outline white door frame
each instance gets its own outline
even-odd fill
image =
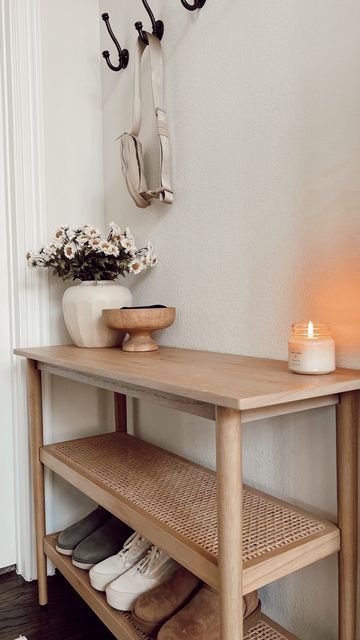
[[[45,197],[45,172],[43,128],[41,29],[40,0],[0,0],[0,81],[2,85],[2,101],[0,108],[4,134],[3,148],[5,172],[5,188],[7,228],[6,233],[9,256],[9,282],[10,300],[11,348],[49,344],[50,340],[49,288],[47,274],[32,273],[26,266],[25,255],[27,249],[35,247],[46,240],[47,232]],[[17,570],[27,580],[35,579],[36,575],[34,556],[34,535],[31,490],[25,372],[25,363],[14,356],[12,372],[12,399],[13,411],[15,478]],[[44,403],[45,439],[50,438],[50,382],[44,379]]]
[[[1,484],[0,495],[0,506],[2,513],[2,526],[0,530],[0,574],[2,569],[14,565],[16,561],[15,534],[15,505],[13,477],[14,473],[14,463],[13,456],[9,455],[14,449],[13,443],[12,394],[11,377],[10,373],[12,356],[10,350],[10,323],[8,265],[8,250],[7,243],[4,239],[6,226],[5,183],[4,156],[0,154],[0,227],[3,239],[0,256],[0,278],[1,308],[0,323],[1,327],[0,348],[0,369],[1,401],[0,424],[1,437],[0,454],[0,480]],[[2,119],[0,117],[0,140],[4,139],[3,124]],[[0,82],[0,105],[2,102],[2,87]]]

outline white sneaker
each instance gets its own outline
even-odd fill
[[[90,580],[92,587],[99,591],[105,591],[108,584],[136,565],[140,559],[144,557],[146,553],[151,547],[151,543],[149,542],[139,534],[135,532],[128,539],[119,553],[106,559],[92,567],[89,574]]]
[[[111,606],[118,610],[125,611],[131,611],[135,602],[140,595],[161,584],[167,580],[180,566],[164,552],[157,547],[152,546],[145,557],[140,560],[136,565],[107,586],[106,590],[107,602]]]

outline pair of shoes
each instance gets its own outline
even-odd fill
[[[202,586],[199,580],[185,569],[181,567],[171,578],[160,586],[141,596],[136,602],[133,609],[132,616],[135,623],[141,630],[154,637],[158,631],[157,640],[220,640],[219,605],[219,597],[218,593],[206,586]],[[245,596],[243,600],[243,612],[245,633],[253,625],[260,612],[260,604],[257,591]]]
[[[160,640],[220,640],[220,619],[219,594],[207,586],[203,586],[194,597],[189,604],[162,626],[157,637]],[[256,591],[254,593],[244,597],[243,602],[244,629],[245,633],[248,631],[249,627],[253,625],[259,615],[261,606]]]
[[[163,551],[153,545],[138,533],[134,533],[125,543],[121,551],[93,567],[90,572],[90,582],[95,589],[106,592],[107,601],[109,605],[118,610],[125,611],[131,611],[136,600],[143,593],[163,583],[178,569],[179,565]]]
[[[56,550],[62,554],[72,556],[72,561],[75,566],[84,570],[88,570],[96,564],[119,550],[128,536],[132,533],[132,529],[101,507],[99,507],[84,518],[67,528],[59,534],[57,541]]]
[[[151,543],[135,531],[126,541],[120,551],[96,565],[90,571],[89,576],[92,587],[101,592],[105,592],[108,585],[120,576],[127,572],[143,558],[151,547]]]
[[[156,635],[161,626],[187,604],[194,595],[200,588],[202,583],[197,577],[182,567],[179,567],[175,573],[166,581],[161,585],[150,590],[139,597],[136,601],[133,608],[132,616],[136,626],[149,635]]]

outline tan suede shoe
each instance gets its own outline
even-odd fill
[[[158,636],[158,640],[220,640],[219,603],[219,598],[218,593],[207,587],[203,587],[194,597],[188,605],[166,623],[160,630]],[[256,591],[244,597],[243,611],[245,620],[244,625],[245,632],[255,621],[260,612],[260,604]]]
[[[200,588],[201,584],[200,580],[195,576],[182,567],[178,571],[165,582],[159,586],[154,588],[140,596],[135,603],[132,616],[137,626],[146,633],[150,635],[155,634],[166,621],[177,613],[179,609],[186,605],[194,593]]]

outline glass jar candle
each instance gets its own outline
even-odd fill
[[[335,370],[335,343],[332,337],[331,326],[325,323],[314,323],[310,321],[305,323],[296,323],[291,326],[291,335],[289,341],[289,360],[288,362],[290,371],[301,374],[326,374]]]

